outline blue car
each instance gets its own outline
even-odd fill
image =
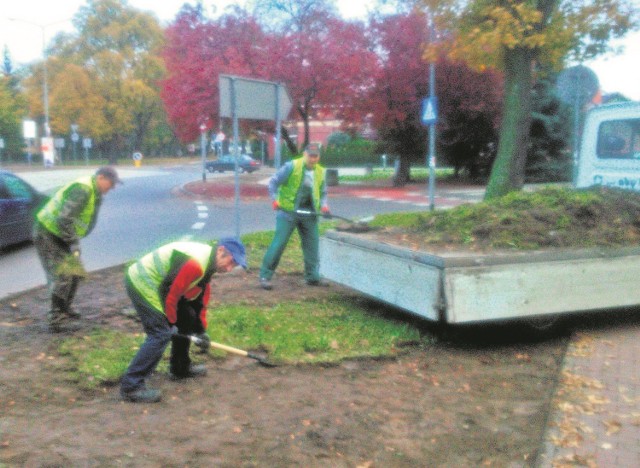
[[[33,225],[36,211],[46,202],[48,197],[35,189],[25,181],[9,171],[0,169],[0,249],[27,241],[31,241]]]
[[[216,160],[207,162],[205,165],[206,169],[211,173],[216,172],[235,171],[235,157],[229,154],[221,156]],[[251,173],[260,169],[261,166],[261,162],[245,154],[240,154],[238,161],[238,168],[240,173],[246,172]]]

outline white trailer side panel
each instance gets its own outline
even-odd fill
[[[640,304],[640,289],[637,282],[640,277],[640,256],[625,256],[623,257],[582,259],[567,261],[557,261],[537,263],[521,263],[483,267],[450,268],[446,270],[444,284],[447,307],[447,322],[454,323],[519,318],[567,312],[584,311],[630,306]]]
[[[432,320],[438,320],[438,305],[440,301],[440,268],[417,263],[409,258],[386,253],[352,244],[321,237],[320,242],[320,274],[326,278],[354,289],[372,297]]]

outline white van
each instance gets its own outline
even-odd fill
[[[575,186],[579,188],[597,185],[615,187],[632,190],[640,191],[640,102],[625,102],[599,106],[589,111],[586,117],[580,148],[576,171]]]

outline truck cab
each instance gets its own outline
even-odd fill
[[[575,187],[605,186],[640,191],[640,102],[625,102],[599,106],[589,111],[586,117],[577,164],[575,182]]]

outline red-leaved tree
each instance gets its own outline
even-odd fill
[[[285,83],[291,95],[295,112],[291,117],[300,119],[304,125],[303,146],[309,142],[309,120],[317,118],[344,118],[350,121],[362,121],[363,103],[373,83],[378,64],[377,57],[372,51],[362,23],[356,22],[348,22],[332,16],[317,18],[307,18],[308,23],[303,30],[283,34],[271,43],[272,47],[270,53],[272,60],[271,77],[275,80]]]
[[[382,150],[394,157],[399,158],[399,169],[394,183],[403,186],[409,179],[411,162],[426,163],[427,129],[420,120],[422,100],[429,95],[429,64],[423,60],[424,45],[428,42],[429,32],[426,15],[418,11],[407,14],[388,16],[372,22],[371,35],[375,38],[382,65],[370,94],[369,108],[372,116],[372,123],[379,136]],[[473,170],[475,160],[496,136],[495,131],[499,122],[499,113],[501,93],[498,78],[493,72],[477,73],[460,63],[454,63],[441,59],[436,66],[436,94],[439,104],[438,126],[439,155],[458,168],[469,168]]]
[[[214,20],[204,18],[200,9],[186,5],[166,33],[166,47],[164,53],[168,76],[162,84],[162,95],[169,118],[182,142],[191,141],[197,137],[201,123],[205,120],[215,123],[219,121],[219,100],[218,77],[221,73],[280,82],[286,85],[293,102],[293,111],[289,118],[303,120],[305,129],[302,145],[309,142],[309,120],[313,118],[338,118],[345,116],[354,117],[355,103],[362,100],[372,85],[377,63],[377,56],[372,52],[362,23],[344,21],[328,12],[320,10],[297,23],[295,30],[281,30],[267,33],[255,19],[240,9]],[[294,154],[298,149],[285,131],[283,137]],[[253,122],[253,127],[266,124]]]
[[[167,69],[167,77],[162,83],[162,96],[169,119],[175,129],[176,134],[182,142],[194,141],[199,134],[202,122],[214,127],[219,121],[219,91],[218,86],[219,74],[227,74],[257,78],[268,79],[268,56],[264,47],[268,40],[267,36],[253,18],[241,10],[236,10],[235,14],[224,15],[213,22],[204,18],[199,8],[185,5],[174,22],[166,29],[166,45],[164,51],[164,56]]]

